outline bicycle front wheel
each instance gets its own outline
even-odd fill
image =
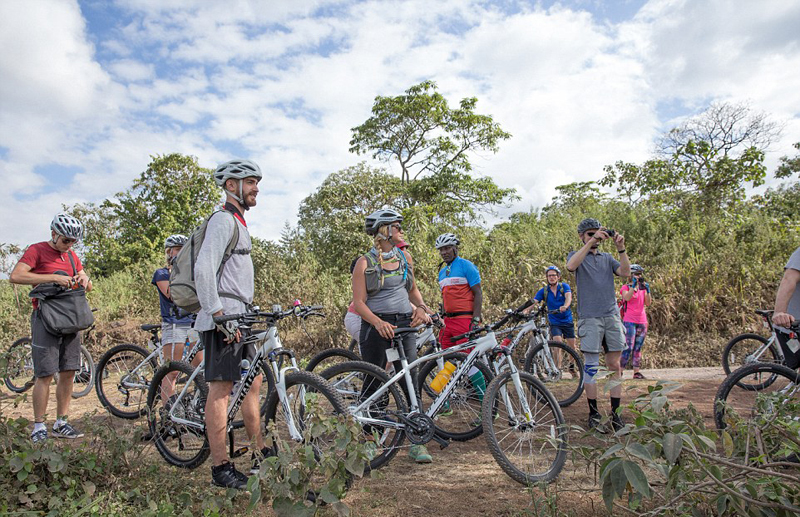
[[[481,409],[485,396],[486,387],[491,381],[493,376],[488,366],[480,360],[476,360],[473,366],[478,371],[470,376],[468,371],[461,377],[445,403],[441,406],[436,415],[432,415],[436,426],[437,434],[448,439],[458,441],[467,441],[480,435],[483,431],[481,420]],[[436,361],[428,361],[420,366],[417,381],[420,385],[417,390],[420,398],[420,404],[423,409],[429,407],[438,395],[429,385],[438,372],[438,366]],[[445,361],[448,361],[458,367],[467,359],[467,353],[455,352],[444,356]]]
[[[158,451],[169,464],[182,468],[193,469],[202,464],[210,454],[204,426],[204,414],[208,391],[207,385],[201,372],[189,383],[189,379],[195,368],[184,362],[173,361],[158,370],[151,383],[147,398],[148,408],[147,416],[150,435]],[[176,417],[197,424],[192,426],[172,420],[170,412]]]
[[[15,341],[9,348],[7,355],[7,363],[4,376],[4,381],[9,390],[15,393],[23,393],[33,386],[35,379],[33,374],[32,345],[31,337],[24,337]]]
[[[747,333],[735,337],[726,344],[722,356],[722,366],[726,376],[740,367],[758,362],[769,363],[780,363],[779,356],[775,349],[775,344],[768,346],[769,341],[759,334]],[[744,378],[739,381],[743,389],[760,390],[767,386],[770,378],[758,380]]]
[[[553,396],[537,378],[527,372],[519,372],[522,390],[517,390],[510,372],[505,372],[494,379],[487,389],[485,402],[482,411],[484,434],[491,453],[503,471],[518,483],[529,485],[542,481],[550,483],[558,476],[566,460],[567,446],[567,427],[559,405]],[[530,412],[525,411],[526,405]]]
[[[387,463],[398,451],[404,440],[405,434],[401,428],[399,415],[408,414],[407,404],[396,382],[388,387],[386,392],[360,414],[353,414],[357,421],[361,416],[382,420],[386,424],[363,424],[365,439],[375,444],[375,455],[370,462],[370,469],[376,469]],[[387,382],[389,378],[385,371],[375,365],[361,361],[354,361],[334,365],[324,370],[321,375],[324,379],[328,380],[344,401],[350,412]]]
[[[584,388],[584,367],[583,362],[578,353],[571,347],[564,343],[550,340],[547,344],[551,353],[551,358],[546,357],[543,342],[529,349],[525,359],[525,371],[534,375],[541,381],[554,396],[561,407],[566,407],[573,403],[580,398]]]
[[[332,386],[320,376],[306,371],[294,371],[285,376],[286,399],[279,401],[279,390],[273,391],[268,398],[265,419],[267,427],[270,431],[271,446],[278,455],[286,454],[291,458],[292,468],[297,467],[308,475],[309,499],[314,500],[325,487],[335,494],[349,486],[352,479],[345,466],[347,455],[346,444],[337,443],[336,425],[329,426],[332,419],[349,418],[343,400]]]
[[[310,372],[316,370],[321,371],[335,364],[350,361],[361,361],[361,357],[355,352],[342,348],[330,348],[322,351],[313,356],[309,361],[305,369]]]
[[[81,345],[80,351],[81,353],[79,369],[74,374],[72,398],[80,398],[91,392],[94,387],[95,381],[95,365],[92,357],[88,350],[85,346]]]
[[[755,363],[740,368],[727,377],[720,386],[715,398],[714,410],[715,422],[718,429],[724,429],[735,423],[742,421],[746,423],[765,419],[765,413],[775,411],[768,411],[769,398],[783,399],[785,404],[791,402],[795,404],[800,403],[800,373],[780,364],[768,363]],[[753,382],[764,385],[763,379],[771,380],[766,387],[758,391],[747,388],[742,388],[743,380],[749,387]]]
[[[97,395],[102,405],[114,416],[126,419],[135,419],[145,414],[147,407],[147,397],[151,381],[154,377],[157,364],[154,359],[147,361],[148,351],[134,344],[121,344],[110,349],[103,355],[98,363],[95,384]]]

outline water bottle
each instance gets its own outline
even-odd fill
[[[438,373],[431,383],[430,386],[436,393],[440,393],[449,381],[457,367],[447,360],[444,365],[443,369],[440,371]]]
[[[232,388],[231,395],[235,393],[240,385],[247,374],[249,370],[250,366],[250,361],[247,359],[243,359],[240,364],[240,368],[241,368],[240,372],[241,374],[239,380],[235,381]]]

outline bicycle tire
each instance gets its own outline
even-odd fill
[[[281,454],[281,443],[288,448],[297,447],[291,453],[292,458],[302,458],[310,445],[316,460],[320,459],[320,452],[327,453],[333,452],[338,458],[337,469],[320,473],[307,481],[312,487],[309,491],[315,499],[333,477],[341,476],[346,488],[352,484],[352,477],[344,467],[347,452],[337,445],[337,433],[312,435],[312,427],[308,424],[315,414],[309,410],[310,395],[315,395],[317,413],[323,413],[327,417],[349,416],[344,402],[335,389],[323,378],[312,372],[299,370],[285,374],[286,401],[285,410],[292,412],[296,427],[302,434],[302,440],[296,441],[289,436],[288,426],[285,421],[284,407],[279,398],[277,389],[272,392],[268,400],[265,418],[266,429],[272,428],[278,435],[269,434],[272,450],[277,454]]]
[[[175,394],[180,393],[195,369],[185,362],[173,361],[157,371],[151,383],[147,398],[148,409],[147,416],[150,435],[157,450],[168,463],[179,468],[193,469],[201,465],[208,457],[210,452],[204,426],[202,430],[172,422],[167,413],[168,409],[171,405],[169,401],[165,404],[161,391],[162,382],[167,375],[177,371]],[[181,401],[181,405],[176,411],[187,420],[203,423],[205,404],[209,391],[202,372],[199,372]]]
[[[35,381],[33,373],[33,367],[31,343],[31,338],[27,336],[19,339],[12,343],[8,350],[7,356],[8,360],[4,374],[4,382],[7,388],[15,393],[24,393],[32,387]]]
[[[361,361],[361,357],[354,352],[343,348],[331,348],[322,351],[314,355],[309,361],[305,369],[307,371],[312,372],[321,364],[332,359],[334,359],[340,362],[345,361]],[[332,364],[326,364],[323,369],[323,370],[327,368]]]
[[[514,408],[514,399],[519,397],[510,372],[504,372],[493,380],[487,389],[486,396],[491,403],[484,403],[483,409],[484,435],[492,455],[502,470],[514,480],[527,486],[540,482],[552,482],[560,473],[566,460],[567,450],[567,426],[560,408],[555,398],[544,385],[532,374],[525,372],[519,372],[520,380],[529,395],[528,404],[535,422],[531,424],[520,422],[514,416],[523,414],[518,402]],[[501,390],[502,386],[506,389],[513,411],[509,410]],[[543,431],[535,436],[537,430]]]
[[[146,359],[150,355],[147,350],[137,345],[128,343],[115,346],[106,352],[99,361],[97,366],[95,384],[96,393],[101,404],[114,416],[125,419],[135,419],[145,414],[147,410],[147,401],[150,384],[158,367],[157,361],[153,358],[145,364]],[[130,373],[136,369],[136,374]]]
[[[86,347],[82,345],[80,348],[81,358],[79,370],[75,371],[73,382],[73,391],[71,395],[73,399],[80,398],[90,393],[95,388],[95,365],[92,356]],[[80,389],[75,388],[80,387]]]
[[[468,441],[480,435],[483,431],[481,420],[481,408],[485,394],[481,396],[469,378],[465,373],[459,381],[458,385],[448,399],[449,409],[453,414],[449,414],[447,404],[443,404],[433,417],[438,435],[445,438],[456,441]],[[427,407],[432,403],[434,398],[428,392],[434,393],[438,396],[429,386],[432,372],[439,365],[434,361],[428,361],[419,367],[417,379],[417,391],[419,395],[421,409]],[[493,377],[491,369],[479,359],[474,365],[484,377],[485,387],[489,384]],[[460,352],[454,352],[444,356],[445,361],[449,361],[458,366],[466,360],[467,354]]]
[[[529,349],[525,359],[524,371],[532,374],[542,381],[558,402],[560,407],[567,407],[579,399],[584,389],[584,365],[580,356],[572,347],[565,343],[554,341],[547,341],[549,348],[560,350],[562,354],[561,362],[562,366],[557,374],[547,375],[539,354],[545,345],[541,343]]]
[[[752,408],[755,407],[756,399],[760,394],[774,393],[784,389],[789,383],[800,384],[800,372],[791,369],[783,365],[774,363],[755,363],[741,367],[736,370],[721,383],[714,400],[714,419],[717,428],[721,430],[727,428],[727,421],[726,414],[733,409],[740,417],[744,413],[752,413]],[[742,379],[758,377],[759,376],[768,376],[771,380],[767,387],[761,390],[742,388]],[[800,389],[796,389],[795,397],[800,397]]]
[[[329,382],[343,399],[348,410],[353,410],[362,398],[362,394],[369,379],[377,384],[371,386],[376,390],[390,379],[384,370],[370,363],[362,361],[352,361],[333,365],[321,372],[320,376]],[[405,438],[405,432],[401,429],[389,427],[380,428],[376,425],[369,425],[365,431],[365,435],[372,436],[373,431],[377,432],[378,436],[377,440],[368,440],[376,444],[376,454],[370,462],[370,470],[377,469],[389,462],[397,453]],[[377,418],[376,412],[388,420],[393,417],[385,416],[389,411],[404,414],[408,414],[408,406],[402,392],[396,383],[389,387],[385,395],[376,401],[375,405],[368,409],[370,417]]]
[[[725,345],[722,355],[722,366],[727,377],[734,371],[743,366],[756,362],[751,356],[761,347],[767,344],[769,340],[758,334],[750,333],[744,333],[733,338]],[[776,344],[774,342],[761,356],[757,362],[771,363],[781,363],[780,357],[775,349]],[[744,389],[760,390],[768,386],[769,378],[765,382],[756,384],[744,380],[740,381],[741,385]]]

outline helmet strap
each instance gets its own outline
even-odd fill
[[[225,189],[226,194],[235,200],[240,206],[244,210],[249,210],[249,207],[245,203],[243,197],[243,183],[241,179],[237,180],[239,184],[239,194],[238,196],[231,191],[226,188]]]

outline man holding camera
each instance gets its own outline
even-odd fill
[[[578,323],[576,332],[581,340],[580,348],[584,356],[585,390],[589,407],[588,428],[597,429],[601,420],[597,405],[597,389],[595,377],[598,371],[601,348],[605,349],[605,363],[614,380],[621,380],[620,356],[625,347],[624,331],[617,307],[614,275],[625,277],[630,276],[630,263],[626,253],[624,237],[613,230],[603,228],[598,219],[588,218],[579,223],[577,230],[583,245],[578,251],[573,251],[568,254],[566,268],[576,274]],[[616,431],[624,424],[618,412],[621,400],[621,383],[610,389],[612,424]],[[615,245],[620,258],[616,261],[611,254],[599,251],[600,243],[610,239]]]

